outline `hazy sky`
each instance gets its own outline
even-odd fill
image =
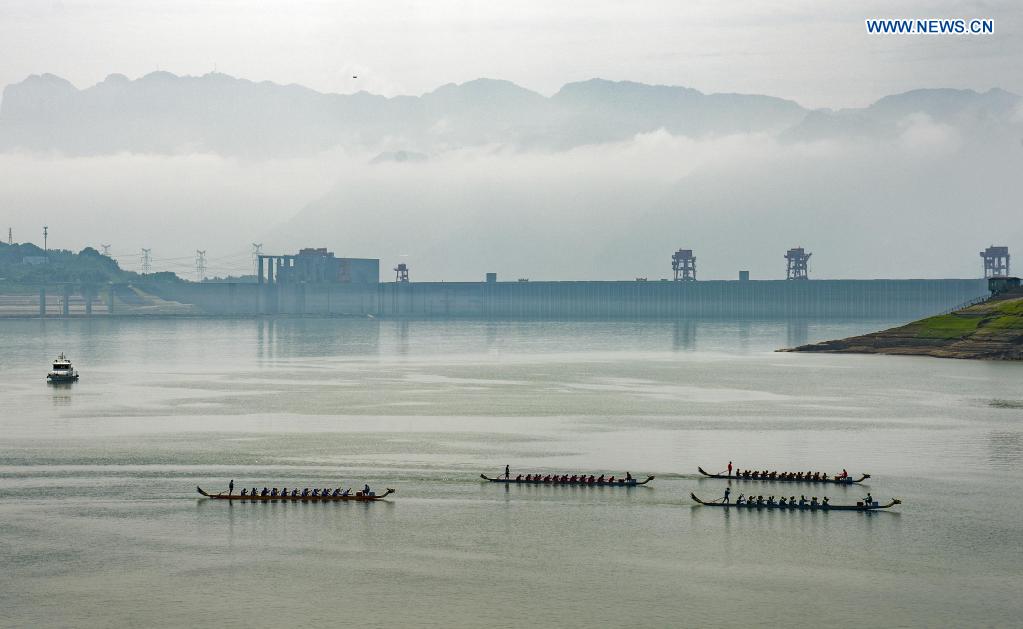
[[[123,153],[83,156],[15,151],[0,153],[0,226],[13,228],[15,241],[38,240],[43,222],[50,224],[50,246],[74,249],[108,242],[124,267],[137,270],[139,248],[153,248],[161,269],[189,274],[195,249],[209,250],[210,275],[246,273],[253,240],[277,252],[324,245],[343,255],[380,257],[385,269],[398,260],[413,263],[416,280],[479,279],[486,270],[510,277],[593,279],[663,275],[675,247],[696,248],[702,278],[734,278],[741,267],[759,278],[782,276],[782,251],[801,244],[814,251],[814,277],[969,277],[979,275],[979,248],[1004,243],[1016,250],[1023,241],[1018,209],[1023,203],[1023,112],[989,130],[985,117],[937,120],[912,112],[882,137],[835,137],[795,144],[761,132],[689,139],[662,130],[614,142],[554,151],[476,146],[437,151],[424,164],[374,164],[375,151],[340,145],[319,153],[251,160],[213,153],[178,154]],[[596,77],[688,86],[707,92],[759,93],[789,98],[809,107],[864,106],[885,95],[922,87],[1003,88],[1023,95],[1023,1],[831,1],[734,2],[721,0],[541,1],[382,0],[351,2],[0,0],[0,86],[20,81],[30,74],[55,73],[85,88],[116,72],[135,78],[157,70],[200,76],[214,69],[240,78],[302,84],[323,92],[417,94],[480,77],[502,78],[549,95],[568,82]],[[868,35],[863,20],[870,17],[994,19],[995,35]]]
[[[713,0],[574,1],[522,0],[507,2],[456,0],[295,1],[135,0],[0,0],[0,85],[20,81],[28,74],[52,72],[84,88],[117,71],[134,78],[159,68],[179,74],[203,74],[213,69],[250,79],[302,84],[322,91],[351,92],[362,89],[383,94],[422,93],[446,82],[461,82],[482,76],[507,79],[547,94],[565,83],[594,77],[691,86],[701,90],[766,93],[795,99],[805,106],[860,106],[884,95],[919,87],[965,87],[983,90],[996,86],[1023,93],[1023,4],[1017,0],[968,2],[787,0],[748,2]],[[865,17],[942,17],[995,19],[994,36],[878,36],[865,33]]]

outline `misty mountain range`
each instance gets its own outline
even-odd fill
[[[622,141],[662,129],[670,134],[696,138],[733,134],[769,133],[793,142],[846,136],[869,137],[890,133],[908,114],[923,113],[939,123],[993,125],[1009,122],[1019,113],[1020,97],[995,88],[985,92],[944,89],[919,90],[886,97],[863,109],[807,110],[792,101],[764,95],[706,94],[690,88],[595,79],[567,84],[550,98],[503,80],[479,79],[458,85],[448,84],[421,96],[384,97],[363,92],[348,95],[320,93],[301,86],[249,81],[218,73],[195,77],[155,72],[134,80],[115,73],[94,86],[80,90],[66,80],[51,74],[33,75],[4,89],[0,110],[0,150],[56,151],[69,155],[99,155],[123,152],[169,154],[208,153],[259,158],[304,155],[339,146],[408,156],[469,147],[488,146],[559,150],[590,144]]]
[[[489,270],[503,279],[624,279],[667,276],[675,248],[695,249],[699,278],[733,278],[743,268],[755,279],[783,277],[785,249],[802,245],[812,250],[811,277],[977,277],[980,271],[978,251],[991,243],[1023,248],[1023,225],[1017,218],[1023,202],[1023,102],[1004,90],[919,89],[883,98],[865,108],[810,111],[794,102],[769,96],[701,93],[695,89],[596,79],[567,84],[550,98],[505,81],[481,79],[416,96],[340,95],[216,74],[190,78],[158,71],[133,81],[118,74],[82,91],[54,75],[32,76],[5,89],[0,107],[0,219],[32,238],[45,216],[53,245],[72,249],[112,242],[123,267],[136,271],[140,246],[172,261],[160,269],[188,274],[194,249],[209,250],[210,276],[251,272],[250,242],[264,242],[264,251],[287,252],[306,246],[327,246],[341,255],[381,258],[383,270],[402,260],[410,264],[413,280],[478,280]]]

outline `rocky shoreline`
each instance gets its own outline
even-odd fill
[[[1023,291],[1016,290],[993,297],[981,303],[949,313],[924,319],[902,326],[864,335],[777,350],[785,352],[814,352],[929,356],[947,358],[997,360],[1023,360]]]

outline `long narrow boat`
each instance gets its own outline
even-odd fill
[[[830,478],[826,479],[788,478],[764,478],[759,476],[755,477],[748,477],[724,474],[711,474],[705,471],[702,467],[698,467],[699,472],[705,476],[717,479],[755,481],[778,482],[809,483],[823,483],[841,485],[849,485],[861,483],[865,480],[871,478],[870,474],[864,474],[858,479],[854,479],[850,477],[843,479],[838,479]]]
[[[279,495],[273,496],[247,495],[233,494],[229,495],[224,493],[210,494],[204,491],[201,487],[197,486],[197,492],[207,498],[219,500],[234,500],[268,502],[272,501],[311,502],[367,501],[374,501],[382,499],[391,494],[395,493],[395,489],[387,488],[383,494],[377,495],[364,495],[360,492],[337,496],[329,495],[285,496]]]
[[[616,479],[612,482],[567,481],[563,482],[559,480],[552,479],[548,481],[541,480],[527,480],[523,479],[519,480],[514,478],[492,478],[488,477],[484,474],[480,474],[481,479],[491,482],[510,484],[535,485],[586,486],[627,487],[632,487],[645,485],[654,479],[654,476],[649,476],[643,481],[620,479]]]
[[[888,504],[880,504],[876,502],[872,504],[846,505],[814,505],[804,504],[801,508],[798,504],[790,505],[769,504],[745,503],[741,504],[717,502],[707,502],[700,499],[692,492],[690,497],[699,504],[704,506],[743,509],[775,509],[801,511],[874,511],[888,508],[902,503],[900,499],[892,499]]]

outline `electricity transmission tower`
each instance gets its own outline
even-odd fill
[[[141,251],[142,274],[149,274],[151,271],[151,264],[152,260],[151,255],[151,249],[142,248]]]
[[[206,250],[196,250],[196,268],[197,282],[202,282],[205,276],[206,270]]]
[[[110,257],[110,249],[111,245],[109,244],[102,244],[100,245],[103,250],[102,255],[109,257]]]

